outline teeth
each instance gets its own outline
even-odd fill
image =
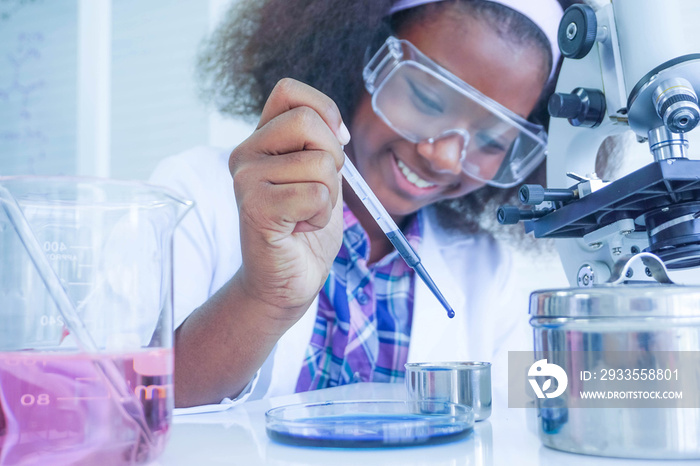
[[[409,182],[420,188],[427,188],[432,187],[437,185],[427,181],[421,178],[399,159],[396,159],[399,169]]]

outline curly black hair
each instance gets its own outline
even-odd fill
[[[332,98],[337,104],[344,119],[350,121],[364,91],[362,70],[368,55],[378,38],[403,28],[416,21],[423,21],[446,8],[457,8],[490,23],[499,34],[516,43],[539,46],[545,55],[547,64],[551,67],[552,59],[548,38],[527,17],[496,2],[485,0],[445,0],[402,11],[386,17],[393,0],[240,0],[235,2],[213,34],[204,42],[198,58],[197,68],[202,97],[215,104],[221,112],[253,121],[257,119],[271,91],[281,78],[290,77],[310,85]],[[486,186],[460,198],[438,202],[434,206],[443,227],[473,233],[494,222],[496,206],[513,200],[518,188],[503,189]],[[546,100],[553,90],[554,82],[550,79],[529,119],[547,128],[549,119],[546,108]],[[544,184],[544,163],[525,182]],[[564,9],[578,0],[558,0]]]

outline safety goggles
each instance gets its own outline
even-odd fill
[[[528,121],[481,93],[434,62],[407,41],[390,36],[365,67],[363,73],[366,88],[372,97],[372,107],[385,123],[404,138],[414,143],[425,141],[434,144],[449,142],[458,150],[463,171],[474,178],[496,187],[511,187],[522,181],[545,157],[547,138],[543,128]]]

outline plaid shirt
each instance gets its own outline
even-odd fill
[[[397,382],[404,378],[407,359],[412,317],[414,289],[414,272],[394,250],[375,264],[368,265],[370,250],[369,238],[354,215],[345,204],[343,242],[319,297],[318,311],[312,336],[296,386],[298,392],[364,381],[385,382]],[[410,223],[404,235],[415,249],[421,241],[422,221],[419,212]]]

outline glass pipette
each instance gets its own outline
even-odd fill
[[[444,307],[449,318],[453,318],[455,313],[421,263],[420,258],[391,217],[380,202],[352,163],[346,153],[345,160],[341,172],[343,176],[382,230],[404,260],[418,275]]]

